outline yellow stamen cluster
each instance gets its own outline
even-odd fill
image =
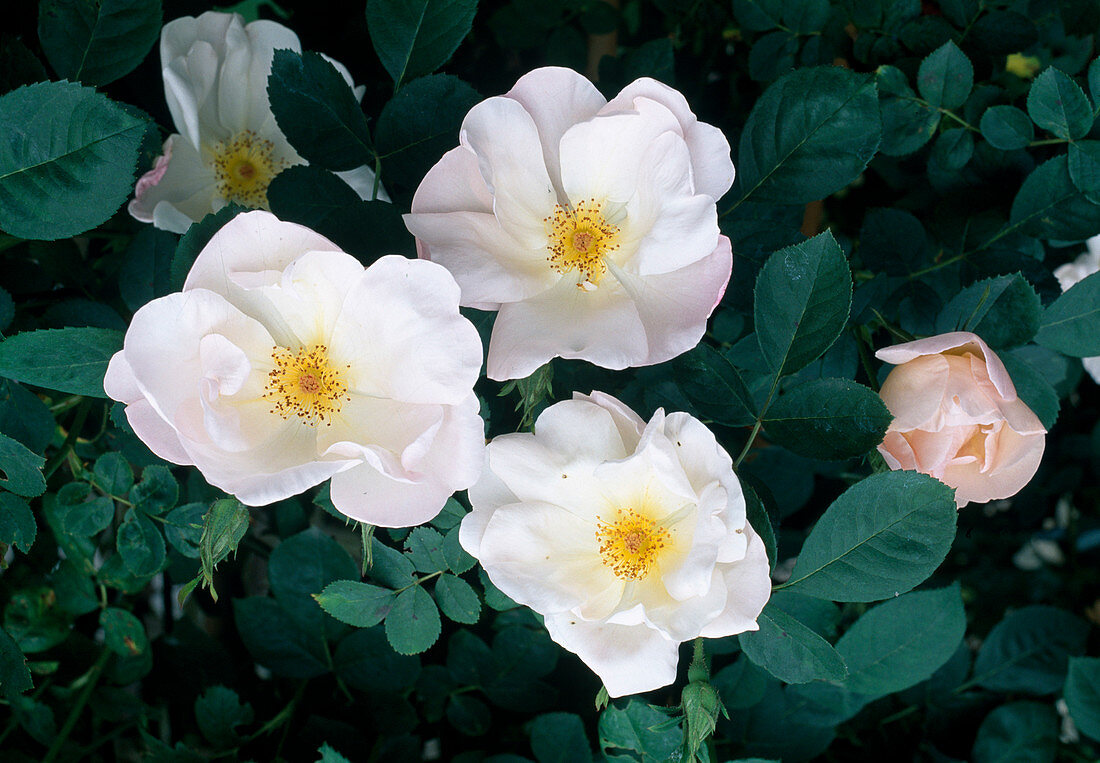
[[[544,220],[548,230],[549,243],[547,247],[551,254],[547,258],[553,269],[563,274],[578,270],[584,279],[579,285],[583,287],[586,282],[597,286],[607,269],[604,257],[619,247],[617,240],[619,228],[610,224],[604,219],[600,206],[595,199],[581,201],[569,208],[557,205],[553,213]]]
[[[616,520],[610,523],[598,518],[596,537],[603,562],[621,579],[635,581],[643,579],[649,574],[660,553],[672,540],[668,530],[630,508],[616,510]]]
[[[212,147],[214,171],[219,195],[229,201],[251,208],[268,209],[267,189],[271,181],[282,168],[283,162],[275,160],[273,156],[274,144],[269,140],[261,139],[250,129],[236,134],[228,143],[218,142]]]
[[[273,347],[272,360],[275,366],[269,373],[269,379],[262,397],[272,402],[271,413],[277,414],[286,419],[296,416],[313,426],[322,421],[331,427],[331,416],[339,412],[344,401],[349,400],[344,374],[346,369],[334,368],[329,361],[327,347],[322,344],[299,349],[297,353],[279,346]]]

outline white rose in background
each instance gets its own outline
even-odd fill
[[[1090,275],[1100,271],[1100,235],[1089,239],[1086,243],[1087,251],[1078,256],[1072,263],[1066,263],[1055,269],[1053,273],[1060,285],[1063,292]],[[1100,384],[1100,356],[1082,358],[1083,366],[1096,383]]]
[[[135,313],[122,350],[112,358],[103,384],[108,395],[127,404],[126,415],[137,434],[156,454],[176,464],[194,464],[210,483],[256,507],[291,496],[331,478],[331,500],[338,510],[354,519],[382,526],[411,526],[432,519],[453,491],[471,486],[481,472],[484,455],[483,424],[472,388],[480,371],[482,352],[477,330],[458,312],[458,287],[448,272],[437,264],[395,256],[383,257],[367,268],[313,231],[258,211],[240,214],[217,232],[195,261],[182,291],[151,301]]]
[[[731,186],[734,175],[728,143],[718,128],[697,121],[681,93],[652,79],[638,79],[608,103],[588,80],[568,69],[547,67],[525,74],[505,96],[490,98],[474,107],[463,120],[459,147],[448,152],[426,175],[415,195],[405,224],[418,240],[420,255],[448,267],[462,288],[463,306],[498,311],[486,362],[490,379],[524,378],[553,357],[578,358],[612,369],[660,363],[697,345],[708,318],[724,292],[732,267],[730,241],[719,233],[716,202]]]
[[[190,224],[232,202],[251,208],[267,209],[267,186],[283,168],[306,163],[289,144],[273,117],[266,89],[275,49],[302,50],[296,33],[274,21],[258,20],[245,25],[240,15],[209,11],[197,17],[182,17],[163,25],[160,48],[166,98],[177,132],[169,136],[152,170],[139,179],[128,211],[137,219],[176,233],[184,233]],[[365,166],[337,174],[364,199],[371,198],[375,177],[371,168]],[[349,72],[338,62],[328,59],[343,75],[349,86],[354,86]],[[354,89],[357,98],[362,96],[364,88]]]
[[[615,398],[597,391],[549,406],[538,418],[533,433],[504,434],[489,443],[486,471],[469,493],[473,511],[462,520],[460,544],[482,564],[493,583],[510,597],[542,614],[551,638],[577,655],[598,675],[612,697],[655,689],[675,681],[679,643],[698,637],[720,637],[757,629],[756,619],[770,596],[769,565],[762,540],[747,522],[745,499],[728,455],[702,423],[685,413],[664,414],[660,409],[647,424]]]

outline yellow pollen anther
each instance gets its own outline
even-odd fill
[[[669,531],[652,520],[639,514],[631,508],[617,510],[615,521],[610,523],[598,518],[596,536],[603,561],[620,579],[637,581],[646,578],[660,553],[672,541]]]
[[[273,347],[272,358],[275,368],[269,372],[269,379],[262,397],[272,401],[271,413],[277,414],[286,419],[296,416],[313,426],[322,421],[331,427],[331,416],[339,412],[344,401],[349,400],[344,374],[346,369],[334,368],[329,361],[327,347],[322,345],[300,348],[297,353],[279,346]]]
[[[273,156],[274,144],[269,140],[260,139],[252,130],[245,130],[235,135],[228,143],[218,142],[212,146],[214,171],[219,195],[227,200],[251,208],[268,209],[267,190],[271,181],[283,167],[283,162],[275,160]]]
[[[552,215],[545,218],[549,239],[547,247],[550,253],[547,259],[554,270],[563,274],[578,270],[584,280],[577,285],[583,289],[586,283],[597,286],[607,269],[604,257],[619,247],[618,238],[619,228],[607,222],[603,216],[600,205],[593,199],[580,201],[570,208],[557,205]]]

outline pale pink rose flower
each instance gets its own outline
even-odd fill
[[[304,227],[258,211],[240,214],[215,234],[197,258],[181,291],[152,301],[135,313],[122,349],[111,359],[103,385],[109,396],[126,404],[126,416],[138,437],[156,454],[172,463],[196,466],[209,482],[254,507],[289,497],[331,478],[331,500],[339,511],[357,520],[390,527],[412,526],[432,519],[454,491],[471,486],[481,472],[484,455],[483,423],[472,387],[479,375],[482,353],[478,332],[458,311],[459,288],[447,271],[434,263],[387,255],[366,268],[326,239]]]
[[[675,681],[679,643],[699,637],[721,637],[758,629],[757,618],[770,597],[769,564],[763,542],[747,520],[745,498],[729,456],[703,424],[686,413],[656,412],[648,424],[614,397],[595,391],[548,407],[537,419],[533,432],[502,435],[489,444],[485,472],[468,493],[474,510],[462,520],[459,539],[463,547],[480,562],[494,584],[514,600],[542,614],[551,639],[578,655],[602,680],[611,697],[652,690]]]
[[[160,52],[166,99],[177,132],[168,137],[152,171],[141,176],[127,210],[138,220],[181,234],[194,222],[232,202],[246,207],[267,209],[267,186],[283,168],[306,163],[287,141],[274,119],[266,89],[275,49],[303,50],[296,33],[276,22],[261,19],[244,25],[241,15],[211,11],[196,17],[182,17],[165,24],[161,33]],[[370,199],[375,177],[372,169],[366,165],[338,174],[364,199]],[[340,63],[329,59],[352,87],[351,73]],[[366,88],[353,88],[359,98]]]
[[[1073,262],[1064,264],[1054,270],[1053,274],[1058,281],[1063,292],[1090,275],[1100,271],[1100,235],[1088,239],[1086,243],[1087,251],[1079,255]],[[1096,383],[1100,384],[1100,356],[1082,358],[1082,362],[1085,369]]]
[[[888,375],[879,393],[895,418],[878,449],[892,469],[913,470],[927,474],[956,489],[956,503],[960,508],[971,502],[981,503],[1013,496],[1027,484],[1037,471],[1044,451],[1046,430],[1034,413],[1017,395],[1013,382],[998,356],[976,335],[969,332],[952,332],[878,350],[875,357],[897,366]]]
[[[448,267],[462,288],[463,305],[498,312],[488,352],[487,375],[496,380],[526,377],[552,357],[577,358],[611,369],[660,363],[695,347],[728,282],[732,265],[730,241],[719,232],[715,202],[729,189],[735,176],[728,143],[719,129],[698,121],[680,92],[651,79],[638,79],[608,103],[583,76],[565,68],[547,67],[528,72],[505,96],[489,98],[473,108],[463,121],[459,147],[450,151],[429,171],[416,192],[405,224],[418,240],[419,255]]]

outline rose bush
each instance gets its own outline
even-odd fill
[[[663,362],[698,343],[729,279],[732,262],[729,239],[719,233],[715,203],[730,187],[735,176],[727,141],[718,129],[698,121],[680,92],[650,79],[635,80],[608,103],[588,80],[567,69],[548,67],[525,74],[506,95],[488,99],[470,110],[461,126],[462,145],[446,153],[420,184],[405,222],[417,239],[421,256],[446,266],[461,284],[463,305],[498,311],[487,356],[487,376],[500,380],[526,377],[553,357],[579,358],[613,369]]]
[[[960,508],[971,502],[982,503],[1014,495],[1028,483],[1038,468],[1044,451],[1046,430],[1028,406],[1018,398],[1015,387],[1002,362],[980,337],[968,332],[953,332],[877,350],[877,358],[895,365],[884,382],[880,394],[895,418],[878,449],[892,469],[910,469],[933,476],[955,489],[955,499]]]
[[[505,434],[490,441],[485,472],[470,492],[473,511],[464,518],[460,537],[463,547],[482,564],[493,583],[512,598],[540,612],[552,639],[576,654],[598,675],[612,697],[652,690],[675,681],[679,643],[698,637],[721,637],[757,629],[756,619],[770,596],[769,564],[762,540],[747,521],[745,499],[729,457],[706,427],[688,414],[657,411],[648,423],[613,397],[595,392],[552,405],[539,416],[532,433]]]
[[[237,216],[214,236],[195,260],[182,291],[150,302],[135,314],[122,350],[112,358],[103,384],[108,394],[126,404],[126,416],[135,432],[155,453],[171,463],[195,465],[207,480],[249,505],[260,506],[284,499],[331,478],[331,498],[338,511],[361,521],[396,527],[420,524],[434,517],[454,490],[470,486],[481,470],[484,427],[472,389],[481,363],[481,346],[473,326],[458,314],[458,287],[442,267],[386,256],[367,268],[312,231],[258,211]]]

